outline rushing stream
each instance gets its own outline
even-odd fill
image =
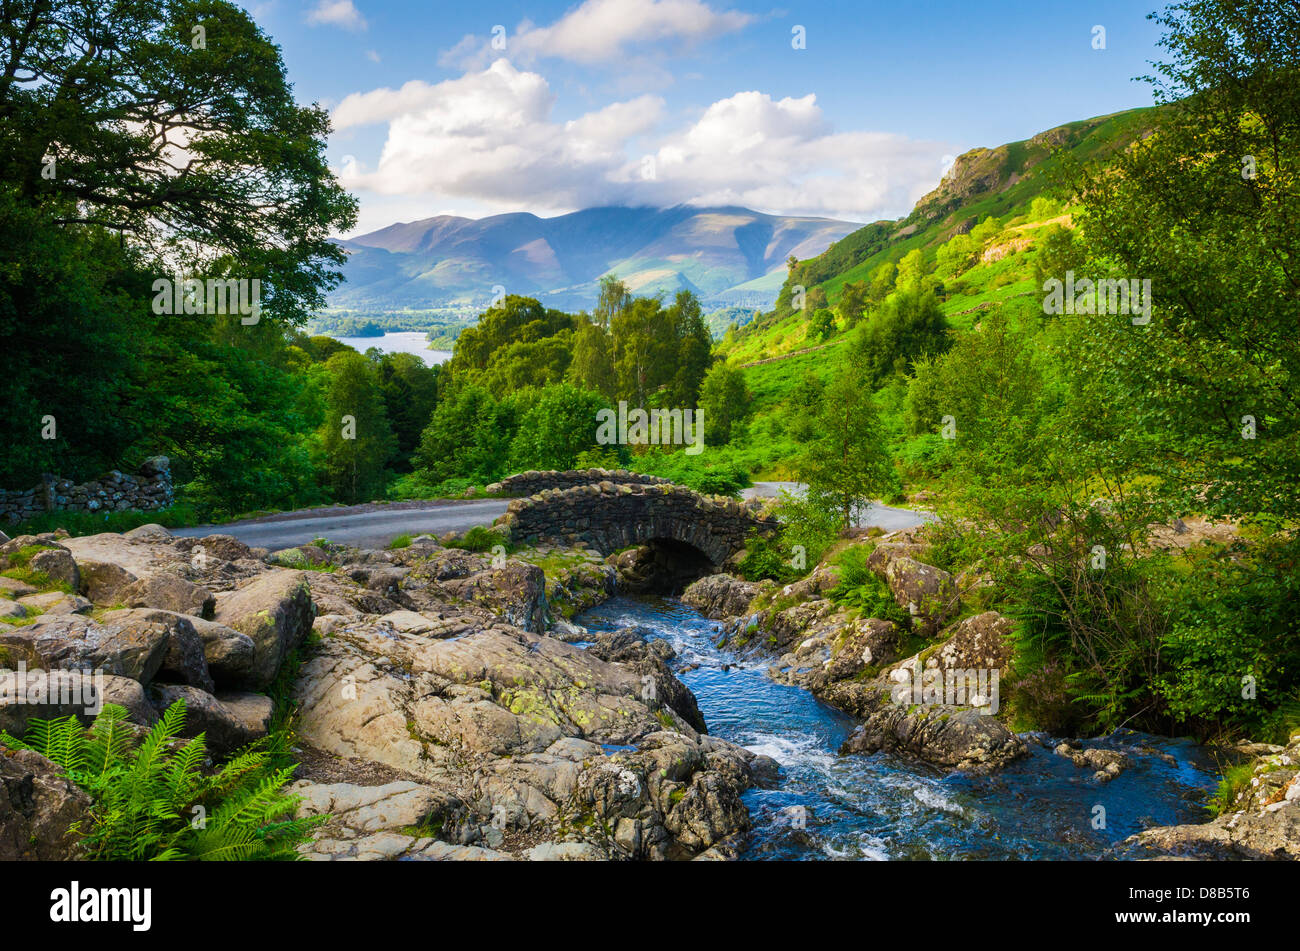
[[[1099,856],[1108,846],[1148,826],[1202,820],[1206,794],[1215,784],[1213,766],[1200,748],[1187,742],[1129,733],[1120,738],[1125,745],[1149,746],[1173,759],[1142,755],[1121,775],[1104,786],[1091,779],[1090,772],[1053,753],[1054,740],[1030,743],[1031,755],[992,776],[949,775],[887,754],[838,756],[837,750],[855,723],[801,688],[774,683],[766,674],[768,662],[743,660],[716,646],[720,626],[674,598],[619,596],[579,616],[576,621],[595,633],[637,625],[672,643],[678,676],[695,694],[711,733],[772,757],[782,765],[782,780],[776,789],[752,789],[745,796],[755,825],[746,859],[1075,859]],[[1097,805],[1105,809],[1105,829],[1094,829]]]

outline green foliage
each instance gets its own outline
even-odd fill
[[[839,604],[860,609],[863,616],[892,621],[905,630],[910,626],[910,618],[898,605],[886,583],[867,567],[867,559],[875,546],[869,545],[852,545],[842,551],[834,561],[839,569],[839,580],[829,593],[830,598]]]
[[[499,532],[480,526],[473,526],[458,539],[454,539],[447,543],[447,547],[463,549],[476,553],[488,552],[498,545],[509,550],[505,536]]]
[[[202,772],[207,754],[203,736],[180,742],[185,720],[185,702],[177,700],[137,746],[124,708],[107,704],[88,730],[73,717],[31,721],[23,741],[0,731],[0,743],[13,748],[32,749],[56,763],[93,799],[90,828],[81,830],[91,857],[103,860],[291,860],[297,858],[296,846],[309,839],[313,829],[328,817],[292,818],[300,799],[283,792],[294,768],[271,768],[267,751],[251,747],[237,754],[212,775]]]
[[[836,332],[835,315],[829,308],[822,307],[815,311],[809,321],[807,333],[807,338],[811,343],[823,342],[833,336]]]
[[[396,439],[389,424],[379,379],[374,366],[356,351],[346,350],[331,356],[325,366],[328,381],[325,392],[325,416],[320,437],[321,457],[320,468],[334,497],[351,504],[377,497],[384,487],[384,467],[396,448]]]
[[[512,440],[509,452],[509,467],[517,471],[530,469],[553,470],[566,470],[574,467],[579,456],[587,452],[598,452],[602,450],[596,440],[597,413],[608,405],[599,393],[562,383],[545,387],[531,394],[520,394],[519,401],[527,406]]]
[[[808,492],[798,495],[782,490],[774,507],[774,513],[783,525],[782,540],[785,547],[793,552],[796,547],[803,549],[805,565],[812,566],[818,563],[826,551],[840,535],[842,527],[842,514],[835,500],[814,492]]]
[[[420,357],[407,353],[380,354],[372,349],[376,363],[380,388],[388,420],[396,441],[396,458],[403,465],[408,464],[437,405],[440,366],[425,366]]]
[[[683,450],[670,453],[654,452],[634,456],[629,464],[633,471],[659,476],[702,493],[713,495],[739,496],[741,490],[751,485],[752,481],[745,467],[733,461],[712,458],[706,463],[699,462],[700,456],[687,456]]]
[[[1291,4],[1276,1],[1240,5],[1229,0],[1185,0],[1152,17],[1166,30],[1161,44],[1171,59],[1158,65],[1155,93],[1164,106],[1155,132],[1109,166],[1075,168],[1072,183],[1088,200],[1081,217],[1091,276],[1149,280],[1154,306],[1150,324],[1135,327],[1126,316],[1079,319],[1076,359],[1081,370],[1105,380],[1110,404],[1124,407],[1123,425],[1097,428],[1142,471],[1160,480],[1162,494],[1180,499],[1187,507],[1224,515],[1267,512],[1288,517],[1300,516],[1300,418],[1295,381],[1300,378],[1300,337],[1295,330],[1300,305],[1300,162],[1300,112],[1295,108],[1300,57],[1300,23]],[[1247,416],[1254,421],[1253,438],[1242,438]]]
[[[865,382],[873,390],[883,385],[892,374],[907,374],[917,360],[944,352],[949,345],[947,324],[934,291],[923,291],[914,286],[893,293],[884,303],[858,330],[853,343],[855,358],[861,362],[866,372]]]
[[[783,584],[797,579],[802,573],[792,567],[792,553],[779,543],[758,535],[752,535],[746,542],[745,553],[737,565],[742,576],[749,581],[771,579]]]
[[[415,457],[422,480],[434,484],[455,478],[464,478],[483,483],[491,482],[503,471],[512,430],[509,408],[501,405],[485,387],[468,384],[442,400],[422,436]]]
[[[700,390],[699,403],[703,421],[706,445],[718,445],[728,443],[748,413],[753,398],[746,385],[743,372],[723,362],[714,365],[704,377]]]
[[[823,393],[816,419],[815,435],[799,464],[802,480],[808,484],[809,497],[841,511],[843,528],[853,524],[857,514],[874,499],[892,489],[896,478],[885,446],[884,435],[867,380],[868,373],[857,361],[849,360],[842,365],[838,374]]]
[[[1164,669],[1157,686],[1175,720],[1196,726],[1201,733],[1228,727],[1258,731],[1272,712],[1292,702],[1300,689],[1300,647],[1294,635],[1300,628],[1300,542],[1266,542],[1248,556],[1221,554],[1194,558],[1187,573],[1169,578],[1163,601],[1173,620],[1164,642]]]

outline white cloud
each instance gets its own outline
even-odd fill
[[[365,52],[366,57],[373,63],[381,63],[381,55],[375,50],[372,49]]]
[[[363,31],[369,25],[351,0],[319,0],[315,8],[310,11],[307,17],[308,23],[314,25],[328,25],[339,26],[352,31]]]
[[[555,213],[604,204],[735,204],[776,213],[821,215],[863,221],[900,215],[936,183],[942,157],[952,151],[951,144],[920,141],[890,133],[834,130],[812,95],[777,100],[760,91],[745,91],[713,103],[695,121],[665,131],[665,103],[650,95],[608,105],[566,122],[552,119],[555,97],[544,77],[500,59],[484,70],[433,85],[421,81],[347,96],[332,113],[338,130],[386,122],[386,140],[372,169],[353,159],[338,169],[344,185],[375,196],[405,196],[420,204],[471,204],[501,211],[514,210]]]
[[[585,64],[605,63],[624,60],[632,48],[671,42],[688,47],[699,42],[741,29],[756,20],[752,15],[730,10],[716,10],[700,0],[587,0],[550,26],[539,26],[525,19],[517,29],[504,35],[505,48],[493,47],[491,40],[469,35],[444,54],[441,63],[477,69],[494,56],[507,55],[519,62],[529,63],[545,58],[557,58]]]

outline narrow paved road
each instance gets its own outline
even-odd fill
[[[859,518],[857,526],[863,528],[878,527],[888,532],[913,528],[937,518],[931,513],[889,506],[877,502],[871,504]],[[797,494],[802,492],[805,486],[796,482],[757,482],[750,488],[743,490],[743,497],[748,498],[768,498],[777,496],[782,490]]]
[[[312,509],[223,524],[174,530],[180,536],[201,537],[218,533],[231,535],[251,546],[275,550],[304,544],[318,537],[359,547],[382,547],[398,535],[441,534],[450,531],[462,532],[477,525],[489,525],[506,510],[509,499],[484,499],[480,500],[444,500]],[[876,525],[888,531],[914,527],[931,518],[928,514],[876,504],[872,506],[861,521],[863,527]],[[798,483],[760,482],[744,492],[746,498],[776,496],[781,489],[799,490]]]
[[[397,535],[440,534],[450,531],[462,532],[476,525],[488,525],[506,510],[509,499],[484,499],[470,501],[444,500],[416,503],[396,503],[385,506],[360,506],[307,510],[230,523],[175,530],[176,535],[199,537],[218,533],[231,535],[251,546],[275,550],[304,544],[318,537],[358,547],[383,547]]]

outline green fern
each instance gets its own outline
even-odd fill
[[[87,731],[74,717],[32,720],[22,741],[0,730],[0,745],[33,750],[52,760],[95,801],[84,840],[92,858],[114,860],[268,860],[297,858],[296,846],[309,839],[314,828],[329,817],[293,818],[300,798],[283,793],[296,767],[276,768],[266,741],[245,748],[213,774],[202,772],[207,755],[204,735],[182,742],[179,738],[185,723],[185,702],[177,700],[137,746],[126,709],[107,704]]]

